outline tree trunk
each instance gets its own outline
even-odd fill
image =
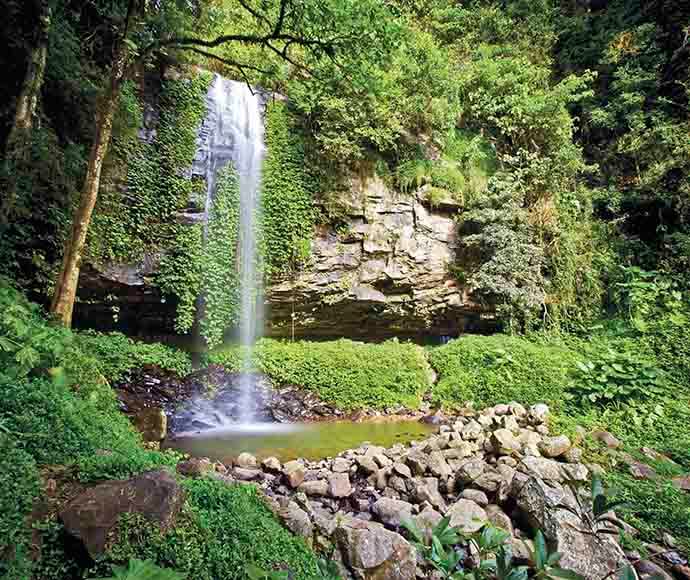
[[[51,311],[64,326],[71,326],[73,310],[77,291],[82,255],[92,215],[98,196],[102,166],[110,144],[113,122],[118,106],[121,87],[125,75],[127,46],[123,40],[117,50],[111,72],[109,86],[98,111],[96,122],[96,135],[91,151],[86,175],[79,206],[74,215],[70,238],[66,244],[62,265],[55,289],[51,306]]]
[[[50,9],[46,0],[40,4],[40,20],[35,44],[30,52],[25,75],[18,99],[13,123],[6,143],[5,172],[7,177],[6,188],[6,194],[0,208],[0,222],[5,222],[16,200],[18,175],[23,172],[23,166],[28,162],[32,127],[43,82],[46,64],[48,47],[48,36],[50,24]]]

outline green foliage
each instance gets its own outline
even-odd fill
[[[76,344],[86,356],[92,357],[96,362],[99,372],[111,382],[117,381],[129,370],[141,368],[145,365],[152,365],[184,376],[191,372],[191,361],[189,355],[184,351],[158,343],[150,343],[137,342],[120,333],[115,332],[103,334],[92,331],[84,331],[76,334]]]
[[[313,187],[305,170],[305,158],[303,138],[293,116],[284,103],[277,101],[269,104],[266,117],[266,139],[267,153],[263,164],[261,186],[261,242],[267,273],[284,273],[299,268],[308,258],[316,218],[313,206]]]
[[[31,576],[31,564],[30,553],[31,531],[28,525],[28,518],[35,500],[39,496],[40,488],[39,474],[34,459],[17,445],[16,435],[4,421],[0,421],[0,577],[4,580],[22,580]]]
[[[470,401],[474,402],[478,408],[488,405],[513,401],[530,404],[542,401],[557,402],[561,400],[564,388],[567,383],[568,370],[574,362],[575,353],[566,347],[558,344],[545,344],[517,336],[494,335],[490,336],[465,336],[430,351],[430,363],[438,373],[439,379],[432,392],[434,402],[450,407],[459,407]]]
[[[189,369],[189,360],[162,346],[136,345],[121,335],[101,336],[91,334],[80,337],[63,328],[48,325],[40,316],[37,308],[8,286],[0,286],[0,312],[4,313],[0,325],[0,343],[4,345],[2,355],[3,370],[0,374],[0,425],[3,431],[16,438],[17,447],[30,455],[37,464],[71,464],[79,466],[81,478],[86,480],[113,477],[125,477],[159,464],[174,464],[177,460],[176,455],[144,451],[141,447],[141,440],[126,417],[121,413],[115,396],[105,380],[102,372],[120,373],[139,364],[156,361],[172,368]],[[80,344],[83,339],[93,354],[83,351]]]
[[[129,128],[115,132],[112,151],[102,185],[89,236],[88,256],[98,263],[105,260],[128,261],[140,258],[143,253],[167,248],[172,245],[180,229],[175,226],[174,213],[189,205],[194,186],[192,181],[185,173],[192,163],[196,149],[196,134],[206,111],[205,96],[212,77],[208,74],[199,74],[191,78],[170,79],[164,80],[158,105],[160,116],[153,143],[140,141],[136,132],[143,124],[140,99],[131,85],[126,85],[120,100],[120,124]]]
[[[422,394],[430,387],[428,366],[423,350],[415,345],[388,341],[381,344],[366,344],[343,339],[330,342],[292,342],[262,339],[256,345],[253,351],[254,361],[257,368],[279,384],[296,385],[315,391],[322,399],[345,410],[368,408],[379,409],[401,405],[414,408],[420,404]],[[232,370],[239,370],[242,358],[238,348],[227,348],[210,353],[209,362],[223,365]]]
[[[412,543],[423,560],[430,565],[444,578],[452,580],[483,580],[487,579],[508,580],[525,580],[529,577],[543,579],[556,579],[577,580],[582,578],[577,574],[557,566],[561,556],[559,552],[549,552],[542,532],[538,529],[534,542],[535,546],[530,559],[533,574],[529,575],[527,566],[514,566],[511,549],[507,542],[510,536],[508,532],[490,525],[484,525],[480,531],[470,535],[464,535],[456,529],[449,526],[450,518],[446,516],[425,535],[414,522],[409,520],[402,523],[410,535]],[[470,554],[476,563],[471,569],[463,567],[463,562]]]
[[[573,373],[573,381],[569,387],[568,398],[577,398],[583,403],[607,404],[641,400],[658,397],[664,393],[668,383],[663,372],[650,361],[642,359],[636,353],[609,349],[603,352],[592,353],[592,359],[585,361],[578,361],[576,369]]]
[[[210,212],[207,239],[204,244],[202,262],[202,292],[204,308],[201,324],[201,332],[210,348],[222,343],[224,331],[238,320],[239,298],[239,281],[237,268],[240,212],[239,186],[236,174],[232,168],[227,168],[219,175],[217,189]]]
[[[184,580],[185,576],[172,570],[161,568],[152,562],[147,560],[143,561],[132,557],[127,567],[123,566],[113,566],[113,576],[108,578],[102,578],[97,580]]]
[[[182,481],[187,494],[182,516],[175,527],[164,534],[141,517],[127,516],[121,519],[116,543],[99,564],[99,569],[110,563],[125,562],[132,558],[145,558],[167,568],[175,569],[188,579],[211,580],[218,578],[243,580],[245,567],[248,561],[263,569],[288,568],[300,578],[309,578],[317,572],[316,560],[302,540],[293,536],[280,525],[253,487],[245,486],[230,486],[225,483],[211,479],[199,479]]]

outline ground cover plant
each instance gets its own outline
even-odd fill
[[[293,342],[265,339],[257,343],[252,353],[256,369],[266,374],[278,384],[296,385],[315,392],[325,401],[346,410],[370,408],[380,409],[402,406],[413,408],[419,407],[422,396],[430,387],[430,369],[423,350],[416,345],[394,341],[388,341],[380,344],[362,343],[344,339],[326,342],[313,342],[305,341]],[[209,353],[208,362],[222,365],[233,371],[240,370],[242,357],[238,347],[227,347]]]

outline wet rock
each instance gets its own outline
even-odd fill
[[[256,468],[258,465],[256,457],[249,453],[245,453],[240,454],[235,461],[235,465],[241,468],[250,469]]]
[[[197,477],[205,475],[214,471],[215,469],[214,465],[207,458],[192,458],[188,460],[179,462],[176,467],[177,472],[186,476]]]
[[[332,473],[328,479],[328,495],[333,498],[343,498],[348,496],[352,493],[352,489],[348,474],[346,473]],[[318,493],[313,495],[319,495]]]
[[[488,520],[486,511],[474,502],[466,499],[460,499],[449,508],[446,515],[450,517],[450,527],[456,527],[461,533],[473,533],[481,529]]]
[[[354,518],[341,523],[336,529],[334,534],[336,545],[347,568],[364,580],[414,580],[416,572],[416,551],[403,537],[396,533],[387,530],[380,525],[370,522],[365,522]]]
[[[403,521],[411,520],[413,508],[412,504],[404,501],[386,498],[381,498],[373,504],[372,509],[373,513],[377,516],[380,521],[390,526],[399,527]]]
[[[184,499],[182,489],[171,474],[163,470],[146,472],[128,481],[109,481],[88,489],[73,500],[58,514],[68,533],[81,541],[91,556],[95,558],[105,550],[120,518],[124,514],[139,514],[155,525],[164,533],[172,527],[181,508]]]
[[[159,408],[145,408],[135,414],[133,420],[134,425],[141,434],[145,442],[159,442],[166,438],[167,432],[167,417],[163,409]]]
[[[551,458],[559,457],[566,453],[572,446],[569,438],[564,435],[559,436],[543,438],[538,445],[538,448],[542,455]]]

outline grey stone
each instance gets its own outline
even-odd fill
[[[398,475],[403,478],[407,479],[413,477],[410,469],[407,465],[398,462],[393,465],[393,471]]]
[[[509,516],[497,505],[493,504],[485,506],[485,509],[489,523],[495,527],[502,529],[507,532],[512,536],[513,534],[513,525]]]
[[[542,455],[552,458],[558,457],[566,453],[571,447],[570,439],[564,435],[559,436],[543,438],[538,445],[538,447]]]
[[[487,495],[483,491],[472,489],[467,488],[462,491],[460,495],[461,499],[466,499],[474,502],[482,507],[486,507],[489,502]]]
[[[365,456],[359,456],[356,460],[360,470],[366,475],[375,474],[379,469],[377,465],[371,457]]]
[[[528,415],[531,422],[535,424],[540,424],[544,423],[547,419],[550,412],[549,407],[545,404],[541,403],[531,406],[529,409]]]
[[[668,573],[660,566],[649,560],[639,560],[634,563],[635,571],[638,573],[640,580],[673,580],[673,576]]]
[[[305,470],[303,465],[299,462],[297,460],[288,462],[283,465],[283,472],[290,487],[294,489],[301,485],[305,478]]]
[[[466,483],[470,483],[477,479],[482,474],[486,468],[486,462],[480,459],[473,459],[467,461],[462,464],[456,475],[460,480]]]
[[[596,430],[591,433],[591,436],[594,440],[602,442],[607,447],[611,449],[616,449],[622,446],[622,443],[613,435],[607,431],[603,430]]]
[[[403,537],[376,524],[352,518],[338,525],[334,533],[335,543],[347,568],[360,578],[371,580],[414,580],[416,575],[416,551]]]
[[[406,461],[411,470],[414,475],[424,475],[428,465],[429,455],[418,449],[413,449],[407,454]]]
[[[544,480],[559,482],[563,479],[561,468],[561,464],[553,460],[545,458],[527,456],[522,459],[518,466],[518,470],[529,475],[534,475]]]
[[[428,470],[435,476],[444,479],[451,475],[451,470],[446,461],[443,455],[440,451],[434,451],[429,455]]]
[[[443,516],[437,511],[431,507],[425,507],[420,513],[413,517],[413,521],[417,527],[422,533],[427,540],[431,540],[433,528],[439,524]]]
[[[269,457],[262,460],[261,464],[264,469],[268,471],[275,472],[277,473],[282,471],[282,465],[280,461],[275,457]]]
[[[509,429],[501,428],[494,431],[492,435],[492,441],[494,449],[500,453],[506,455],[518,454],[521,450],[522,446],[518,438]]]
[[[423,478],[415,482],[415,498],[418,503],[428,502],[432,506],[442,512],[442,513],[446,511],[447,505],[439,490],[439,481],[435,478]]]
[[[397,527],[401,525],[403,521],[412,520],[413,505],[404,501],[386,498],[381,498],[372,505],[372,512],[377,516],[379,520],[385,524]]]
[[[258,465],[256,457],[254,455],[245,452],[240,454],[235,461],[235,465],[242,468],[251,469],[256,468]]]
[[[333,464],[332,471],[336,473],[342,473],[349,472],[351,465],[350,461],[344,458],[334,458]]]
[[[238,467],[235,467],[232,471],[232,475],[237,479],[241,481],[255,481],[260,480],[263,476],[262,470],[256,469]]]
[[[298,490],[304,493],[308,496],[326,496],[329,491],[329,483],[324,480],[318,480],[314,481],[305,481],[299,485]]]
[[[461,533],[473,533],[481,529],[488,520],[486,511],[474,502],[466,499],[460,499],[449,508],[446,515],[450,517],[450,527],[456,527]]]
[[[278,511],[278,515],[286,527],[295,534],[311,541],[313,535],[314,527],[310,518],[306,511],[300,508],[297,503],[290,501],[286,507],[282,508]]]
[[[352,492],[352,488],[350,482],[348,473],[332,473],[328,479],[328,496],[335,498],[341,498],[349,496]]]
[[[553,549],[562,554],[559,565],[592,580],[602,580],[612,575],[627,563],[622,549],[609,534],[594,534],[583,528],[584,514],[579,513],[581,508],[570,490],[555,484],[550,485],[532,475],[528,477],[517,493],[516,504],[533,527],[542,531]]]

